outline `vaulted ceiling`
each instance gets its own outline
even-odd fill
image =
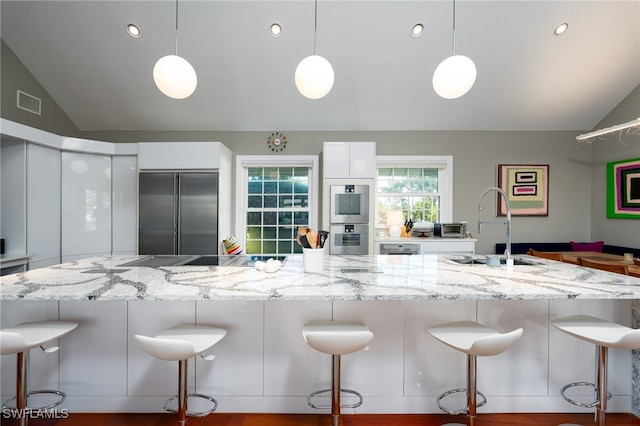
[[[294,84],[295,66],[314,51],[315,0],[180,0],[178,11],[178,54],[188,60],[198,73],[198,87],[192,96],[181,101],[168,98],[156,88],[151,73],[158,58],[175,52],[176,3],[170,0],[116,1],[1,1],[1,30],[2,38],[80,130],[560,130],[590,130],[640,83],[640,1],[510,1],[458,0],[455,4],[455,51],[474,60],[478,71],[475,85],[465,96],[452,100],[441,99],[432,88],[432,75],[439,62],[453,54],[453,1],[317,0],[316,53],[328,59],[335,70],[335,83],[328,96],[314,101],[301,96]],[[135,23],[143,30],[140,39],[131,38],[124,29],[128,23]],[[281,24],[284,32],[278,39],[269,35],[268,26],[275,21]],[[419,39],[410,37],[410,28],[417,22],[425,25],[425,32]],[[568,21],[570,30],[558,38],[552,34],[555,26]]]

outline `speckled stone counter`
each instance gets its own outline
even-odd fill
[[[527,256],[513,256],[533,265],[490,267],[482,264],[466,265],[455,262],[464,256],[326,256],[322,273],[304,273],[302,255],[292,255],[278,272],[268,273],[249,267],[166,266],[162,267],[137,267],[126,265],[142,256],[101,256],[0,277],[1,318],[7,323],[50,318],[79,321],[83,326],[65,338],[60,365],[51,364],[33,379],[47,384],[47,371],[57,371],[50,386],[68,391],[67,405],[72,411],[131,412],[160,410],[167,394],[174,391],[173,377],[138,350],[132,336],[136,333],[151,333],[182,320],[224,325],[231,332],[218,346],[217,368],[200,366],[198,383],[219,399],[222,411],[291,412],[307,412],[306,393],[330,375],[328,371],[311,380],[304,373],[322,364],[323,358],[315,359],[300,337],[300,326],[310,318],[338,317],[365,320],[377,334],[370,351],[353,356],[362,370],[351,378],[368,397],[359,412],[398,413],[439,412],[434,398],[452,383],[452,374],[462,374],[458,364],[448,365],[452,353],[428,338],[424,327],[441,321],[476,318],[504,330],[522,325],[526,330],[522,343],[499,359],[486,360],[481,375],[503,367],[518,372],[519,380],[497,374],[482,383],[492,402],[485,412],[583,410],[566,403],[558,393],[559,386],[575,379],[589,379],[594,365],[582,354],[594,352],[548,326],[549,318],[569,313],[591,313],[640,326],[640,279]],[[616,353],[610,379],[616,393],[608,409],[640,414],[640,353]],[[12,363],[5,365],[3,377],[13,377]],[[155,381],[157,377],[167,378],[161,386]]]
[[[0,300],[290,300],[333,301],[372,300],[469,300],[492,299],[640,299],[640,279],[527,256],[514,256],[530,262],[534,265],[490,267],[482,264],[464,265],[455,262],[460,256],[326,256],[324,272],[320,273],[303,273],[302,255],[292,255],[287,260],[282,269],[275,273],[266,273],[251,267],[218,267],[196,266],[146,267],[122,266],[138,258],[130,256],[110,256],[94,257],[19,274],[2,277]]]

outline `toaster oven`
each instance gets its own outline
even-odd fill
[[[459,222],[455,223],[444,223],[440,224],[440,236],[443,238],[465,238],[467,235],[467,222]]]

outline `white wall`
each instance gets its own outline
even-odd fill
[[[593,160],[590,166],[592,175],[591,180],[591,234],[592,240],[603,240],[610,244],[633,247],[640,247],[640,219],[622,219],[606,217],[606,190],[607,186],[606,169],[607,162],[636,158],[640,158],[640,132],[633,135],[616,133],[607,135],[592,143]],[[638,87],[595,128],[604,128],[623,123],[640,117],[640,87]]]

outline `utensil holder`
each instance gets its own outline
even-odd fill
[[[318,248],[314,249],[308,248],[303,248],[303,256],[304,272],[322,272],[324,268],[324,248]]]

